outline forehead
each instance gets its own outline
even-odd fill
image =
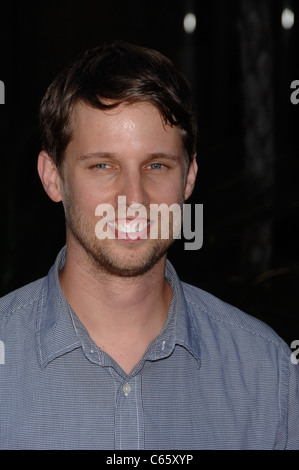
[[[73,110],[72,121],[72,139],[69,145],[74,146],[83,151],[117,151],[119,149],[139,148],[141,151],[143,147],[147,147],[148,151],[155,151],[184,152],[182,134],[180,129],[165,123],[158,109],[148,102],[138,102],[131,104],[122,104],[113,109],[105,110],[94,108],[83,103],[78,103]],[[84,148],[86,147],[102,147],[100,148]]]

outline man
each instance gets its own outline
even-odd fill
[[[195,152],[196,121],[189,89],[184,78],[177,72],[170,61],[157,52],[121,42],[116,42],[88,52],[57,77],[46,93],[41,106],[41,121],[43,148],[38,159],[38,171],[45,190],[53,201],[63,203],[66,221],[66,248],[62,249],[48,276],[3,297],[0,310],[0,338],[5,346],[5,361],[0,370],[0,445],[3,449],[299,449],[297,426],[299,416],[298,369],[292,364],[288,347],[268,326],[197,288],[180,282],[173,267],[166,259],[167,249],[177,235],[178,215],[165,222],[164,214],[152,208],[176,205],[181,209],[193,190],[197,171]],[[162,237],[162,229],[168,223],[169,238]],[[125,211],[118,203],[125,200]]]

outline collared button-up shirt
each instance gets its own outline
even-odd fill
[[[148,347],[143,357],[128,376],[115,361],[95,344],[69,305],[60,286],[58,272],[64,262],[66,252],[63,248],[47,276],[5,296],[0,302],[0,338],[1,342],[0,385],[0,449],[162,449],[299,449],[299,423],[298,367],[291,362],[289,348],[267,325],[195,287],[180,282],[172,265],[167,261],[165,274],[172,288],[172,299],[166,322],[161,332]]]

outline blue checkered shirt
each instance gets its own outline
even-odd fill
[[[181,282],[171,264],[167,262],[165,274],[171,285],[173,294],[167,320],[160,334],[149,346],[140,361],[128,376],[113,359],[97,347],[67,302],[59,283],[58,272],[65,260],[65,248],[59,254],[48,276],[11,293],[0,300],[0,343],[1,347],[0,382],[0,449],[156,449],[299,449],[299,366],[291,364],[289,347],[267,325],[197,288]]]

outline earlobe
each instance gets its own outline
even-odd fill
[[[187,200],[191,195],[193,191],[196,179],[198,168],[197,162],[196,159],[196,154],[195,154],[190,164],[187,175],[186,180],[184,192],[184,200]]]
[[[37,167],[40,179],[46,192],[51,199],[55,202],[59,202],[62,200],[61,193],[61,178],[57,167],[52,159],[47,152],[41,151],[38,157],[38,162]]]

